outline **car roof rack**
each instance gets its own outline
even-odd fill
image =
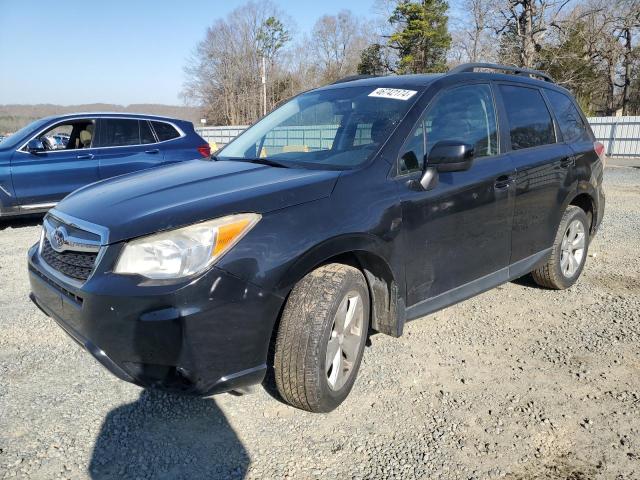
[[[375,78],[379,76],[379,75],[362,74],[360,75],[352,75],[341,78],[331,83],[331,85],[343,83],[362,79],[371,78]]]
[[[487,63],[466,63],[457,66],[449,70],[449,74],[472,72],[481,69],[495,70],[507,72],[512,72],[513,74],[530,77],[538,77],[550,83],[555,83],[552,77],[545,73],[537,70],[499,64]]]

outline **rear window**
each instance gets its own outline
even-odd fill
[[[159,141],[165,141],[180,137],[180,133],[171,125],[167,123],[163,122],[155,121],[151,121],[152,124]]]
[[[559,125],[564,141],[569,142],[581,140],[587,141],[591,140],[586,126],[578,110],[572,100],[565,94],[551,90],[545,90]]]
[[[538,89],[505,85],[499,86],[503,98],[509,124],[512,149],[517,150],[555,143],[555,137],[552,119],[542,95]]]

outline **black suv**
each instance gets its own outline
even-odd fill
[[[72,193],[45,217],[41,241],[28,252],[32,300],[116,376],[139,385],[202,395],[242,389],[257,382],[276,387],[280,397],[296,407],[315,412],[331,411],[345,399],[354,383],[368,335],[377,332],[399,337],[406,321],[416,319],[528,273],[543,287],[565,289],[577,280],[586,262],[588,245],[603,216],[603,152],[571,95],[541,72],[488,64],[469,64],[445,74],[351,78],[297,96],[256,123],[216,155],[215,162],[197,160],[105,180]]]

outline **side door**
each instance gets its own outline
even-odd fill
[[[99,180],[98,167],[94,145],[95,119],[75,119],[56,123],[37,134],[34,138],[41,138],[50,135],[55,131],[68,131],[70,135],[70,142],[62,149],[36,151],[30,152],[26,144],[16,151],[12,157],[11,164],[11,171],[14,190],[19,203],[23,210],[49,208],[73,191],[81,187]]]
[[[98,123],[98,144],[99,148],[98,159],[100,179],[105,179],[123,174],[155,167],[163,163],[165,153],[157,146],[158,141],[152,129],[149,121],[142,119],[114,118],[99,118]]]
[[[507,155],[501,153],[495,104],[491,86],[486,82],[453,87],[442,92],[433,99],[407,140],[400,154],[397,179],[400,188],[407,294],[408,318],[415,318],[472,295],[506,280],[506,268],[509,263],[514,192],[512,181],[514,170]],[[422,174],[424,161],[429,162],[429,152],[437,142],[446,140],[461,141],[475,146],[475,158],[469,171],[439,172],[437,186],[427,191],[413,187]]]
[[[577,188],[579,180],[589,180],[593,164],[600,161],[594,147],[594,140],[589,130],[587,122],[572,99],[567,95],[561,92],[545,88],[544,92],[550,104],[560,131],[564,143],[571,148],[575,156],[575,160],[568,170],[566,182],[571,184],[572,189]]]
[[[511,251],[512,274],[525,274],[544,256],[552,245],[562,214],[562,204],[570,189],[567,175],[575,161],[573,151],[565,144],[559,142],[558,128],[540,89],[534,86],[499,82],[497,87],[505,121],[505,129],[508,133],[511,160],[516,170],[516,192],[514,212]]]

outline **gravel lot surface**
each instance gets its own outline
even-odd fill
[[[611,167],[606,174],[607,209],[603,227],[592,245],[583,278],[571,290],[560,292],[539,289],[525,278],[408,325],[401,340],[377,335],[366,352],[358,381],[346,403],[329,415],[310,414],[279,404],[260,389],[253,395],[195,399],[145,391],[114,378],[29,302],[25,257],[28,247],[39,238],[39,219],[0,225],[0,478],[172,478],[476,478],[549,479],[640,478],[640,169]]]

